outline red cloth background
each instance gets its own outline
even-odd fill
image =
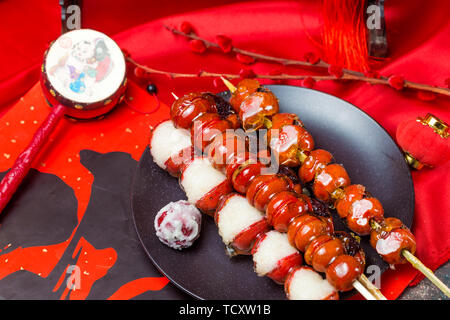
[[[320,54],[320,49],[311,41],[311,37],[319,41],[321,21],[316,1],[249,2],[220,6],[234,1],[217,1],[214,8],[208,8],[210,1],[176,1],[163,5],[159,2],[137,1],[102,1],[84,1],[83,27],[94,28],[112,35],[120,31],[115,37],[121,47],[127,49],[136,60],[159,69],[182,72],[196,72],[201,69],[220,72],[237,73],[243,66],[232,56],[214,52],[198,55],[189,50],[185,39],[174,36],[163,28],[163,24],[179,26],[182,21],[190,21],[200,36],[213,40],[216,34],[224,34],[232,38],[235,46],[274,56],[301,59],[306,52],[314,51]],[[447,14],[450,10],[450,3],[438,1],[403,0],[387,2],[385,10],[390,57],[380,65],[379,70],[382,75],[399,74],[409,80],[434,85],[445,86],[445,79],[450,77],[449,43],[450,25]],[[0,114],[6,110],[37,81],[38,69],[45,46],[60,34],[59,8],[54,1],[35,1],[24,2],[0,1],[0,17],[2,24],[0,31]],[[433,269],[447,261],[450,255],[449,219],[450,199],[450,164],[438,168],[413,172],[413,177],[416,196],[416,209],[413,230],[418,242],[417,256],[426,264]],[[364,83],[346,83],[329,81],[316,84],[316,89],[338,96],[356,105],[371,115],[394,137],[396,128],[401,121],[431,113],[450,123],[450,100],[443,96],[431,102],[418,101],[414,92],[400,92],[385,86],[371,86]],[[160,100],[171,103],[170,91],[175,92],[179,95],[191,91],[205,90],[218,91],[224,89],[214,87],[211,79],[173,80],[163,77],[153,77],[152,81],[158,85]],[[390,298],[396,298],[418,273],[406,264],[394,272],[388,272],[383,276],[382,291]],[[251,67],[258,73],[266,73],[280,66],[263,63],[257,63]],[[305,69],[286,69],[286,72],[305,73]],[[297,81],[287,83],[299,85]]]

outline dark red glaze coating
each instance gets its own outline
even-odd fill
[[[204,152],[206,148],[213,140],[217,136],[221,135],[227,130],[232,128],[232,124],[227,120],[222,118],[216,113],[206,113],[199,116],[195,119],[191,128],[191,137],[192,143],[197,150]]]
[[[209,112],[213,113],[217,111],[215,107],[215,101],[210,95],[206,95],[201,93],[189,93],[178,99],[172,104],[170,112],[170,116],[176,128],[190,129],[193,121],[201,115]]]
[[[313,181],[317,173],[322,170],[332,161],[333,157],[328,151],[321,149],[317,149],[310,152],[308,156],[299,169],[298,173],[300,180],[304,183],[308,182]]]
[[[313,215],[309,214],[306,214],[295,217],[288,226],[288,236],[289,242],[301,252],[305,252],[307,246],[316,238],[322,235],[331,235],[333,232],[333,226],[330,220],[321,217],[317,217]]]
[[[231,177],[231,181],[234,189],[242,194],[246,194],[250,184],[255,178],[261,175],[263,169],[266,168],[266,165],[252,161],[251,163],[245,163],[239,166],[232,172]],[[227,166],[227,176],[229,176],[229,171]]]
[[[335,202],[335,207],[338,213],[341,218],[346,218],[349,213],[352,206],[353,202],[363,199],[366,193],[363,185],[356,184],[358,185],[352,185],[348,186],[343,189],[343,196]]]
[[[342,241],[339,239],[329,235],[323,235],[316,238],[308,245],[304,255],[305,262],[313,267],[316,271],[321,272],[325,272],[327,268],[336,258],[344,253],[344,247]]]
[[[274,195],[280,192],[285,191],[289,191],[293,190],[293,184],[291,180],[284,175],[280,174],[269,174],[267,175],[261,175],[255,178],[251,181],[246,193],[247,199],[252,206],[261,211],[265,212],[269,202]]]
[[[311,203],[308,197],[304,195],[297,195],[296,193],[288,191],[277,193],[270,201],[266,210],[266,216],[269,222],[274,228],[276,230],[284,233],[288,231],[288,227],[291,221],[296,217],[302,215],[306,213],[311,213],[312,211]]]
[[[310,133],[302,127],[297,125],[290,125],[285,125],[278,129],[273,129],[269,130],[269,142],[272,152],[278,160],[278,164],[293,167],[300,165],[300,160],[298,156],[298,152],[310,152],[314,147],[314,141]]]
[[[239,113],[239,117],[242,122],[242,126],[245,131],[251,131],[259,129],[265,127],[265,120],[275,114],[279,112],[279,106],[277,97],[269,90],[265,90],[263,91],[257,91],[247,96],[242,102],[240,106]]]
[[[381,227],[372,231],[370,241],[371,245],[386,262],[392,265],[405,263],[406,259],[402,256],[402,251],[406,250],[414,254],[416,250],[416,241],[414,236],[408,228],[406,228],[400,220],[395,218],[386,218],[381,225]]]
[[[216,209],[222,196],[226,195],[234,191],[228,179],[226,179],[221,183],[208,192],[201,198],[195,204],[198,209],[204,213],[213,216]]]
[[[241,104],[243,100],[249,96],[251,94],[255,92],[259,89],[261,85],[260,84],[257,80],[251,79],[242,79],[238,84],[236,88],[236,90],[232,95],[230,99],[230,103],[237,114],[238,112],[239,114]]]
[[[231,245],[237,253],[249,255],[250,254],[254,244],[259,235],[263,234],[268,231],[269,231],[270,227],[265,218],[261,220],[256,222],[240,232],[234,239]]]
[[[285,125],[294,125],[303,126],[303,124],[296,114],[290,113],[278,113],[272,116],[272,124],[271,129],[279,129],[283,127]]]
[[[280,225],[280,222],[274,223],[275,216],[280,216],[290,215],[292,210],[290,205],[297,201],[297,196],[294,192],[288,191],[282,191],[273,196],[269,202],[266,211],[266,216],[268,223],[274,227],[274,229],[280,232],[286,232],[288,227],[284,228]]]
[[[335,258],[333,262],[329,265],[326,271],[326,277],[330,284],[334,286],[337,290],[345,292],[353,289],[353,282],[362,274],[363,270],[361,267],[360,263],[356,258],[349,255],[344,254]]]
[[[245,161],[245,152],[247,148],[246,139],[232,132],[227,131],[220,135],[215,136],[212,142],[207,146],[206,150],[208,157],[211,161],[213,165],[216,169],[223,170],[227,164],[234,163],[238,160],[240,155],[244,155],[244,158],[242,158],[242,162]]]
[[[381,222],[384,218],[384,210],[379,200],[373,197],[363,198],[363,199],[354,201],[347,216],[346,221],[349,228],[356,233],[360,235],[368,235],[371,231],[371,227],[370,222],[373,218],[376,222]]]
[[[331,194],[338,188],[342,188],[350,185],[350,179],[344,167],[338,164],[329,164],[315,177],[313,185],[313,192],[317,199],[327,202],[332,202]]]
[[[172,156],[165,162],[166,169],[171,176],[177,177],[181,174],[183,167],[192,160],[195,155],[194,148],[192,145],[181,150],[180,151],[177,155]]]
[[[271,272],[266,275],[274,281],[279,284],[284,284],[285,281],[291,269],[301,265],[303,262],[302,255],[298,252],[297,252],[285,257],[277,262],[277,266]]]

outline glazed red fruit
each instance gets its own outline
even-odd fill
[[[386,218],[382,224],[381,228],[372,231],[370,241],[371,245],[386,262],[392,265],[405,263],[406,259],[402,256],[402,251],[406,250],[414,254],[416,250],[416,241],[414,236],[407,227],[406,228],[400,220],[395,218]]]
[[[170,115],[175,127],[178,128],[190,129],[193,121],[198,117],[203,114],[209,112],[215,112],[216,110],[215,102],[211,95],[207,95],[200,93],[189,93],[178,99],[174,101],[171,107]]]
[[[354,201],[351,206],[348,214],[346,220],[348,227],[354,232],[360,235],[368,235],[371,231],[371,227],[370,222],[373,218],[376,222],[381,222],[384,218],[384,210],[379,200],[375,198],[369,197],[363,199]]]
[[[317,199],[327,202],[331,202],[332,200],[331,194],[337,189],[350,185],[350,179],[345,169],[341,165],[337,164],[329,164],[316,176],[313,185],[313,192]]]
[[[274,217],[280,215],[282,216],[290,214],[290,205],[297,201],[297,197],[295,193],[290,191],[283,191],[274,195],[268,204],[266,211],[266,216],[268,223],[274,227],[278,231],[282,232],[286,232],[287,228],[283,231],[277,223],[274,224]]]
[[[353,202],[363,199],[365,195],[365,187],[361,185],[351,185],[343,188],[343,194],[342,198],[338,199],[335,204],[337,212],[341,218],[346,218],[348,215],[352,206]]]
[[[267,175],[261,175],[255,178],[251,181],[246,193],[247,199],[252,206],[261,211],[265,212],[269,202],[273,196],[280,192],[285,191],[292,191],[294,186],[291,180],[284,175],[276,174],[271,174]]]
[[[266,210],[266,216],[268,220],[268,223],[274,227],[274,229],[280,232],[287,232],[289,224],[295,217],[308,213],[312,212],[311,204],[308,197],[304,195],[299,195],[293,192],[287,191],[282,191],[284,192],[277,193],[270,201]]]
[[[323,235],[316,238],[308,245],[304,255],[305,262],[313,267],[316,271],[321,272],[325,272],[330,263],[332,263],[336,258],[344,253],[344,247],[342,241],[329,235]]]
[[[238,112],[239,114],[241,104],[243,100],[253,93],[256,92],[261,85],[260,84],[257,80],[251,79],[242,79],[238,84],[236,88],[236,90],[232,95],[230,99],[230,103],[237,114]]]
[[[193,125],[191,127],[191,135],[192,143],[197,150],[204,152],[206,148],[213,140],[217,136],[219,136],[227,130],[232,128],[232,124],[228,121],[226,119],[222,119],[217,113],[206,113],[199,116],[193,121]]]
[[[179,177],[184,166],[188,163],[194,158],[195,154],[194,148],[192,145],[181,150],[180,151],[177,155],[173,156],[172,156],[166,161],[165,165],[168,172],[170,174],[175,177]]]
[[[234,189],[238,192],[242,194],[246,194],[250,184],[256,177],[260,176],[262,172],[266,167],[264,164],[251,162],[252,163],[245,163],[237,167],[231,174],[231,181]],[[228,174],[228,168],[232,166],[227,166],[227,176]]]
[[[332,155],[327,150],[317,149],[310,152],[308,156],[299,169],[298,173],[299,177],[303,183],[307,183],[313,180],[317,173],[324,169],[332,160]]]
[[[292,167],[300,166],[299,152],[310,152],[314,147],[314,140],[308,131],[301,126],[288,124],[283,126],[279,129],[271,129],[269,132],[269,142],[272,152],[277,159],[279,164]]]
[[[272,129],[279,129],[283,127],[285,125],[294,125],[303,126],[303,124],[296,114],[290,113],[278,113],[272,116]]]
[[[266,126],[265,120],[275,114],[278,113],[279,109],[278,99],[276,97],[273,93],[267,90],[268,91],[257,91],[251,94],[243,100],[240,106],[239,115],[242,122],[242,126],[245,131],[253,131],[262,128]]]
[[[217,169],[221,170],[225,168],[227,164],[231,163],[236,159],[238,155],[245,154],[246,148],[246,143],[245,139],[239,136],[232,132],[224,132],[223,134],[215,136],[213,140],[207,147],[207,154],[213,165]]]
[[[355,257],[348,255],[344,254],[337,257],[328,267],[326,271],[326,277],[330,284],[332,284],[337,290],[345,292],[351,290],[353,287],[353,282],[361,275],[363,271],[360,264]]]
[[[315,216],[310,214],[306,214],[295,217],[291,222],[288,227],[288,238],[290,243],[300,251],[303,252],[305,251],[307,246],[316,238],[322,235],[331,235],[333,232],[333,226],[330,221],[324,218]]]

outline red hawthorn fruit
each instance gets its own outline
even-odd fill
[[[193,27],[189,22],[185,21],[183,21],[180,26],[180,31],[186,34],[194,33],[194,31]]]
[[[216,42],[224,53],[228,53],[232,50],[233,46],[232,45],[232,41],[229,37],[222,35],[217,35],[216,38]]]
[[[405,80],[404,79],[402,76],[393,75],[388,78],[388,84],[392,87],[397,90],[401,90],[403,89]]]
[[[249,78],[255,78],[256,76],[256,75],[252,69],[241,69],[239,73],[239,74],[242,79]]]
[[[320,56],[313,52],[306,52],[304,56],[305,61],[306,61],[312,64],[317,64],[320,60]]]
[[[255,62],[255,59],[253,57],[239,53],[236,54],[236,59],[240,62],[244,64],[251,64]]]
[[[334,65],[329,65],[328,69],[328,73],[331,75],[335,76],[337,78],[341,78],[343,74],[343,71],[341,67]]]
[[[418,91],[417,92],[417,96],[420,100],[427,101],[432,101],[436,99],[436,95],[432,92],[425,91],[421,90],[420,90]]]
[[[192,51],[198,53],[203,53],[205,52],[207,48],[203,41],[195,39],[189,41],[189,46]]]
[[[311,77],[306,77],[306,78],[302,80],[302,86],[308,88],[313,88],[313,85],[314,87],[316,81]]]

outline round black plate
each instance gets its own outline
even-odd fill
[[[200,299],[269,299],[285,299],[283,288],[266,277],[258,277],[253,271],[252,257],[240,256],[230,259],[225,253],[224,247],[212,218],[204,216],[201,235],[191,248],[179,251],[167,247],[157,239],[153,225],[154,217],[159,210],[169,202],[186,198],[177,181],[153,163],[148,147],[140,160],[132,188],[132,212],[137,232],[145,250],[156,267],[176,285],[189,294]],[[274,85],[269,87],[280,100],[280,112],[296,113],[314,137],[316,146],[331,151],[337,162],[344,165],[354,183],[364,184],[370,192],[382,202],[385,210],[385,215],[400,218],[409,228],[412,224],[414,209],[414,194],[413,185],[409,169],[397,145],[380,125],[364,112],[347,102],[333,96],[314,90],[291,86]],[[364,237],[361,242],[367,257],[367,266],[377,265],[382,273],[388,267],[368,244],[368,237]],[[339,219],[334,219],[336,230],[345,230],[345,227]]]

